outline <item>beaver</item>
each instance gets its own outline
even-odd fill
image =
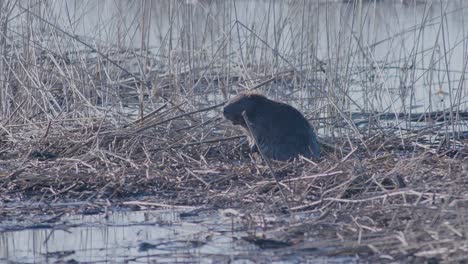
[[[314,157],[320,159],[320,149],[317,138],[311,126],[305,117],[295,108],[288,104],[271,100],[259,93],[253,92],[242,92],[229,101],[225,106],[223,110],[224,117],[229,120],[235,125],[239,125],[244,128],[245,132],[249,139],[251,150],[256,151],[259,147],[264,155],[270,159],[279,160],[288,160],[301,155],[309,158]],[[242,115],[244,111],[249,123],[248,127]],[[251,130],[252,136],[249,131],[249,126]],[[257,146],[254,139],[257,139]]]

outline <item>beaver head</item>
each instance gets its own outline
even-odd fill
[[[264,96],[255,92],[242,92],[230,100],[225,106],[223,110],[223,114],[225,118],[231,121],[234,125],[238,125],[245,126],[245,122],[242,114],[244,111],[248,114],[254,111],[257,104],[265,100],[269,100]]]

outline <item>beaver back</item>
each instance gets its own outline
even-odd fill
[[[253,135],[256,140],[257,145],[268,158],[279,160],[287,160],[300,154],[306,157],[313,157],[320,158],[320,148],[315,134],[311,126],[305,117],[295,108],[287,104],[271,100],[259,94],[247,93],[249,94],[240,94],[231,100],[224,108],[224,116],[236,125],[240,125],[248,130],[241,113],[245,111]]]

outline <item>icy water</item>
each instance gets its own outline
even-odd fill
[[[215,211],[193,215],[184,216],[184,211],[176,210],[161,210],[155,211],[117,212],[109,214],[108,218],[103,215],[75,215],[64,217],[52,224],[43,223],[25,222],[0,222],[0,262],[27,263],[57,263],[66,262],[70,263],[85,262],[108,263],[145,263],[149,261],[154,261],[166,263],[270,263],[297,263],[311,260],[327,263],[341,263],[358,262],[352,257],[337,257],[329,259],[287,250],[265,250],[242,239],[247,234],[240,226],[237,218]]]

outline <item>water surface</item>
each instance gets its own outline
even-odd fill
[[[113,212],[108,215],[75,215],[64,217],[52,224],[31,220],[21,222],[17,221],[5,221],[0,224],[0,261],[6,261],[24,263],[37,263],[63,261],[94,262],[126,262],[135,263],[153,260],[170,263],[179,262],[215,263],[224,262],[244,263],[297,262],[314,259],[321,260],[331,263],[357,262],[353,257],[337,257],[328,259],[324,257],[309,255],[305,252],[295,252],[287,249],[275,250],[265,250],[242,239],[247,233],[240,223],[238,218],[216,211],[185,217],[182,210],[159,210],[157,211]]]

